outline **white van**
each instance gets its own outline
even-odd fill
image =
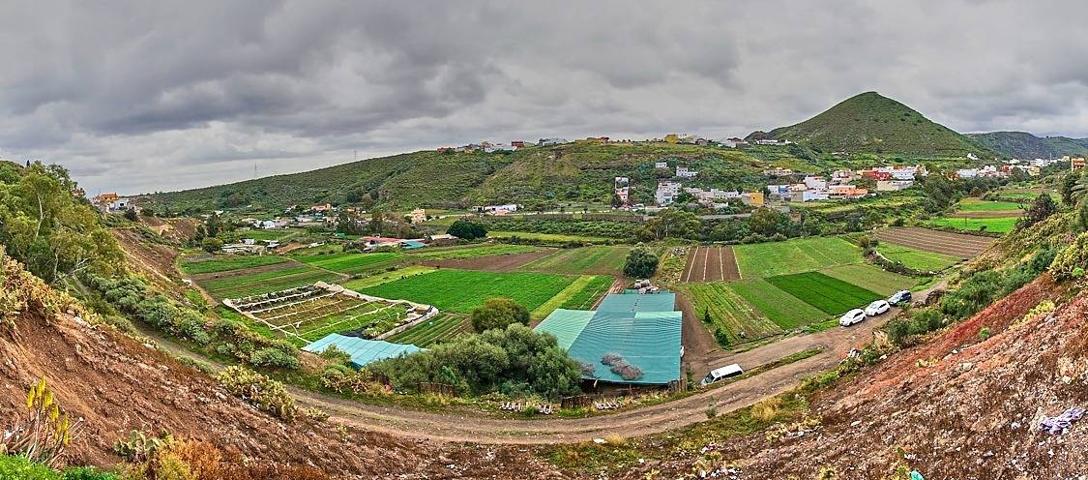
[[[742,374],[743,370],[739,364],[733,364],[713,370],[705,377],[701,380],[701,385],[705,386],[723,379]]]

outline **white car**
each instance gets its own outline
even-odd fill
[[[880,315],[890,310],[890,304],[885,300],[876,300],[868,305],[865,310],[864,313],[868,316],[872,317]]]
[[[865,312],[861,309],[853,309],[848,312],[841,317],[839,321],[839,324],[844,327],[852,325],[860,322],[865,320],[866,316]]]

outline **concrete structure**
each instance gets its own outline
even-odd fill
[[[882,180],[877,182],[876,191],[881,192],[890,192],[904,190],[913,186],[913,181],[909,180]]]
[[[681,186],[680,182],[662,181],[658,183],[658,185],[655,194],[655,204],[662,206],[666,206],[671,204],[675,201],[675,197],[679,194]]]
[[[698,172],[693,170],[689,170],[686,166],[677,166],[676,171],[676,176],[683,178],[693,178],[697,176]]]
[[[763,192],[745,192],[740,195],[741,200],[745,205],[757,207],[761,207],[765,205],[765,200]]]
[[[418,224],[423,223],[427,220],[425,209],[420,208],[412,210],[409,216],[410,218],[410,223],[414,224]]]

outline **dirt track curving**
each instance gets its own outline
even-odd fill
[[[973,258],[991,246],[996,240],[995,238],[935,230],[917,227],[890,228],[877,231],[874,235],[879,241],[901,245],[920,250],[956,256],[963,258]]]
[[[711,246],[702,246],[692,249],[688,254],[686,267],[681,276],[681,282],[706,282],[739,280],[741,277],[732,248],[728,246],[721,247]]]

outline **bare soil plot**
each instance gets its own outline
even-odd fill
[[[690,251],[687,258],[687,265],[681,276],[681,282],[705,282],[739,280],[741,276],[732,247],[700,246]]]
[[[940,231],[917,227],[906,227],[904,228],[889,228],[875,232],[875,236],[879,241],[895,244],[902,245],[920,250],[945,254],[965,258],[971,258],[979,254],[995,242],[995,238]]]
[[[436,267],[499,272],[509,272],[529,263],[551,254],[553,250],[541,250],[537,251],[514,254],[499,255],[454,259],[439,260],[423,262],[424,265]]]
[[[948,216],[954,218],[976,218],[981,219],[1018,217],[1022,216],[1023,212],[1022,210],[1014,210],[1012,211],[963,211],[954,213]]]

